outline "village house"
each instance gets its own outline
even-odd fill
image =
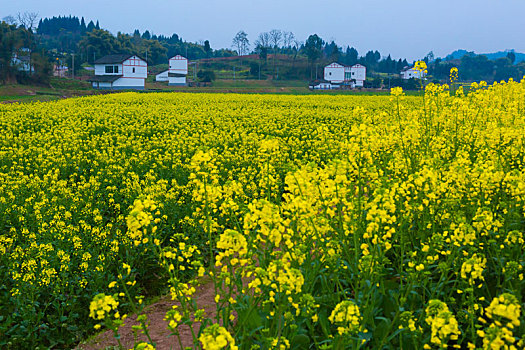
[[[188,73],[188,59],[180,55],[177,55],[169,59],[169,69],[160,73],[156,75],[156,81],[163,82],[167,81],[169,86],[186,86],[186,77]]]
[[[18,71],[21,71],[30,73],[34,71],[34,67],[31,63],[31,54],[30,50],[26,48],[21,48],[18,53],[14,53],[12,57],[12,64],[16,67]]]
[[[309,89],[312,90],[326,90],[339,89],[341,85],[337,84],[333,84],[329,81],[322,79],[318,80],[316,80],[312,81],[309,85]]]
[[[413,78],[418,79],[423,78],[427,75],[425,74],[427,73],[419,71],[412,67],[413,68],[407,67],[405,67],[400,73],[402,79],[407,80]]]
[[[145,81],[147,77],[147,62],[143,59],[136,55],[124,54],[118,54],[105,56],[95,61],[95,75],[88,79],[92,84],[93,88],[104,89],[139,89],[141,90],[145,88]]]
[[[53,67],[53,76],[58,77],[66,77],[68,74],[68,67],[63,65],[58,64],[54,64]]]
[[[352,66],[344,66],[340,64],[334,62],[324,68],[324,80],[331,82],[331,89],[336,88],[344,86],[348,86],[352,88],[359,87],[363,87],[366,79],[366,67],[360,64],[356,64]]]

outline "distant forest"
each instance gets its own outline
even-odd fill
[[[50,63],[58,60],[78,72],[83,64],[91,64],[97,59],[109,54],[126,53],[137,54],[147,60],[150,65],[166,64],[169,57],[179,54],[191,60],[219,57],[230,57],[239,55],[254,54],[261,62],[268,63],[268,57],[272,55],[288,55],[294,63],[279,75],[279,79],[311,79],[315,76],[314,69],[318,71],[318,67],[333,62],[349,65],[359,63],[367,66],[367,80],[374,86],[381,85],[386,79],[395,86],[403,84],[396,74],[411,64],[404,58],[393,58],[389,55],[384,56],[377,50],[371,50],[361,55],[353,46],[342,47],[333,41],[326,42],[316,34],[312,34],[304,41],[297,39],[293,33],[274,29],[260,34],[251,43],[247,33],[239,31],[232,40],[232,48],[212,48],[212,44],[207,40],[195,43],[186,41],[175,33],[170,36],[152,34],[149,30],[141,32],[137,29],[129,34],[119,32],[115,35],[101,27],[98,20],[90,20],[87,24],[85,19],[72,16],[62,16],[40,19],[37,26],[34,14],[27,14],[26,19],[19,14],[17,18],[10,16],[4,18],[0,27],[0,81],[20,79],[11,62],[13,54],[23,55],[22,50],[29,50],[37,55],[33,61],[40,60],[39,67],[40,78],[49,70],[42,58],[47,57]],[[451,67],[459,67],[460,80],[468,81],[483,80],[490,82],[510,79],[520,80],[525,75],[525,62],[516,62],[516,54],[511,51],[499,56],[489,57],[468,52],[456,51],[463,54],[452,55],[444,59],[438,58],[431,52],[421,59],[427,62],[429,75],[435,82],[447,82]],[[307,68],[294,64],[297,56],[307,60],[308,64]],[[275,79],[275,58],[273,75]]]

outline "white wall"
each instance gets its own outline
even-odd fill
[[[340,65],[336,63],[332,63],[324,68],[324,79],[334,83],[339,83],[344,81],[344,66]]]
[[[356,80],[356,86],[363,86],[363,81],[366,80],[366,67],[358,64],[351,67],[351,77]]]
[[[402,72],[401,71],[401,75],[402,79],[408,79],[413,78],[420,79],[421,77],[425,77],[426,75],[425,73],[421,74],[421,72],[416,70],[413,68],[410,69]]]
[[[186,77],[169,77],[169,81],[168,85],[186,85]]]
[[[118,88],[124,88],[128,87],[133,88],[144,88],[145,84],[145,79],[143,78],[127,77],[124,77],[120,78],[114,82],[113,83],[113,87]]]
[[[185,57],[178,55],[175,56],[169,59],[169,72],[171,73],[188,74],[188,61]]]
[[[160,73],[156,75],[156,81],[164,82],[169,80],[168,77],[168,70],[165,71]]]
[[[123,73],[122,68],[122,64],[118,63],[115,63],[111,64],[95,64],[95,75],[122,75]],[[105,73],[105,67],[108,66],[118,66],[118,73]]]
[[[138,78],[143,79],[147,78],[147,63],[143,60],[136,56],[133,56],[123,62],[123,77],[128,78]]]

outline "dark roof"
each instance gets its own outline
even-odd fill
[[[86,80],[93,82],[113,82],[117,80],[123,76],[121,75],[97,75],[93,76]]]
[[[186,75],[187,74],[177,73],[168,73],[168,77],[185,77]]]
[[[318,85],[322,83],[331,83],[330,81],[322,79],[319,79],[317,80],[312,81],[308,84],[311,85]]]
[[[133,56],[137,56],[138,58],[142,59],[141,57],[137,55],[127,54],[115,54],[113,55],[108,55],[103,57],[99,59],[94,62],[96,64],[103,64],[120,63],[124,62],[124,61]]]

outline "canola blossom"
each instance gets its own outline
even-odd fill
[[[413,349],[465,348],[472,349],[520,349],[525,347],[523,305],[525,249],[525,82],[475,83],[467,89],[428,84],[422,96],[406,96],[401,88],[393,88],[390,96],[310,96],[160,93],[156,94],[123,93],[43,103],[0,105],[0,124],[3,131],[0,141],[0,303],[0,348],[73,347],[96,329],[111,328],[120,348],[156,348],[143,307],[151,297],[167,292],[178,305],[166,311],[166,333],[177,347],[182,333],[192,333],[194,347],[208,349],[292,348]],[[143,337],[133,345],[121,344],[117,333],[129,313],[139,315],[133,330]],[[214,291],[214,311],[199,307],[199,285],[209,283]]]

